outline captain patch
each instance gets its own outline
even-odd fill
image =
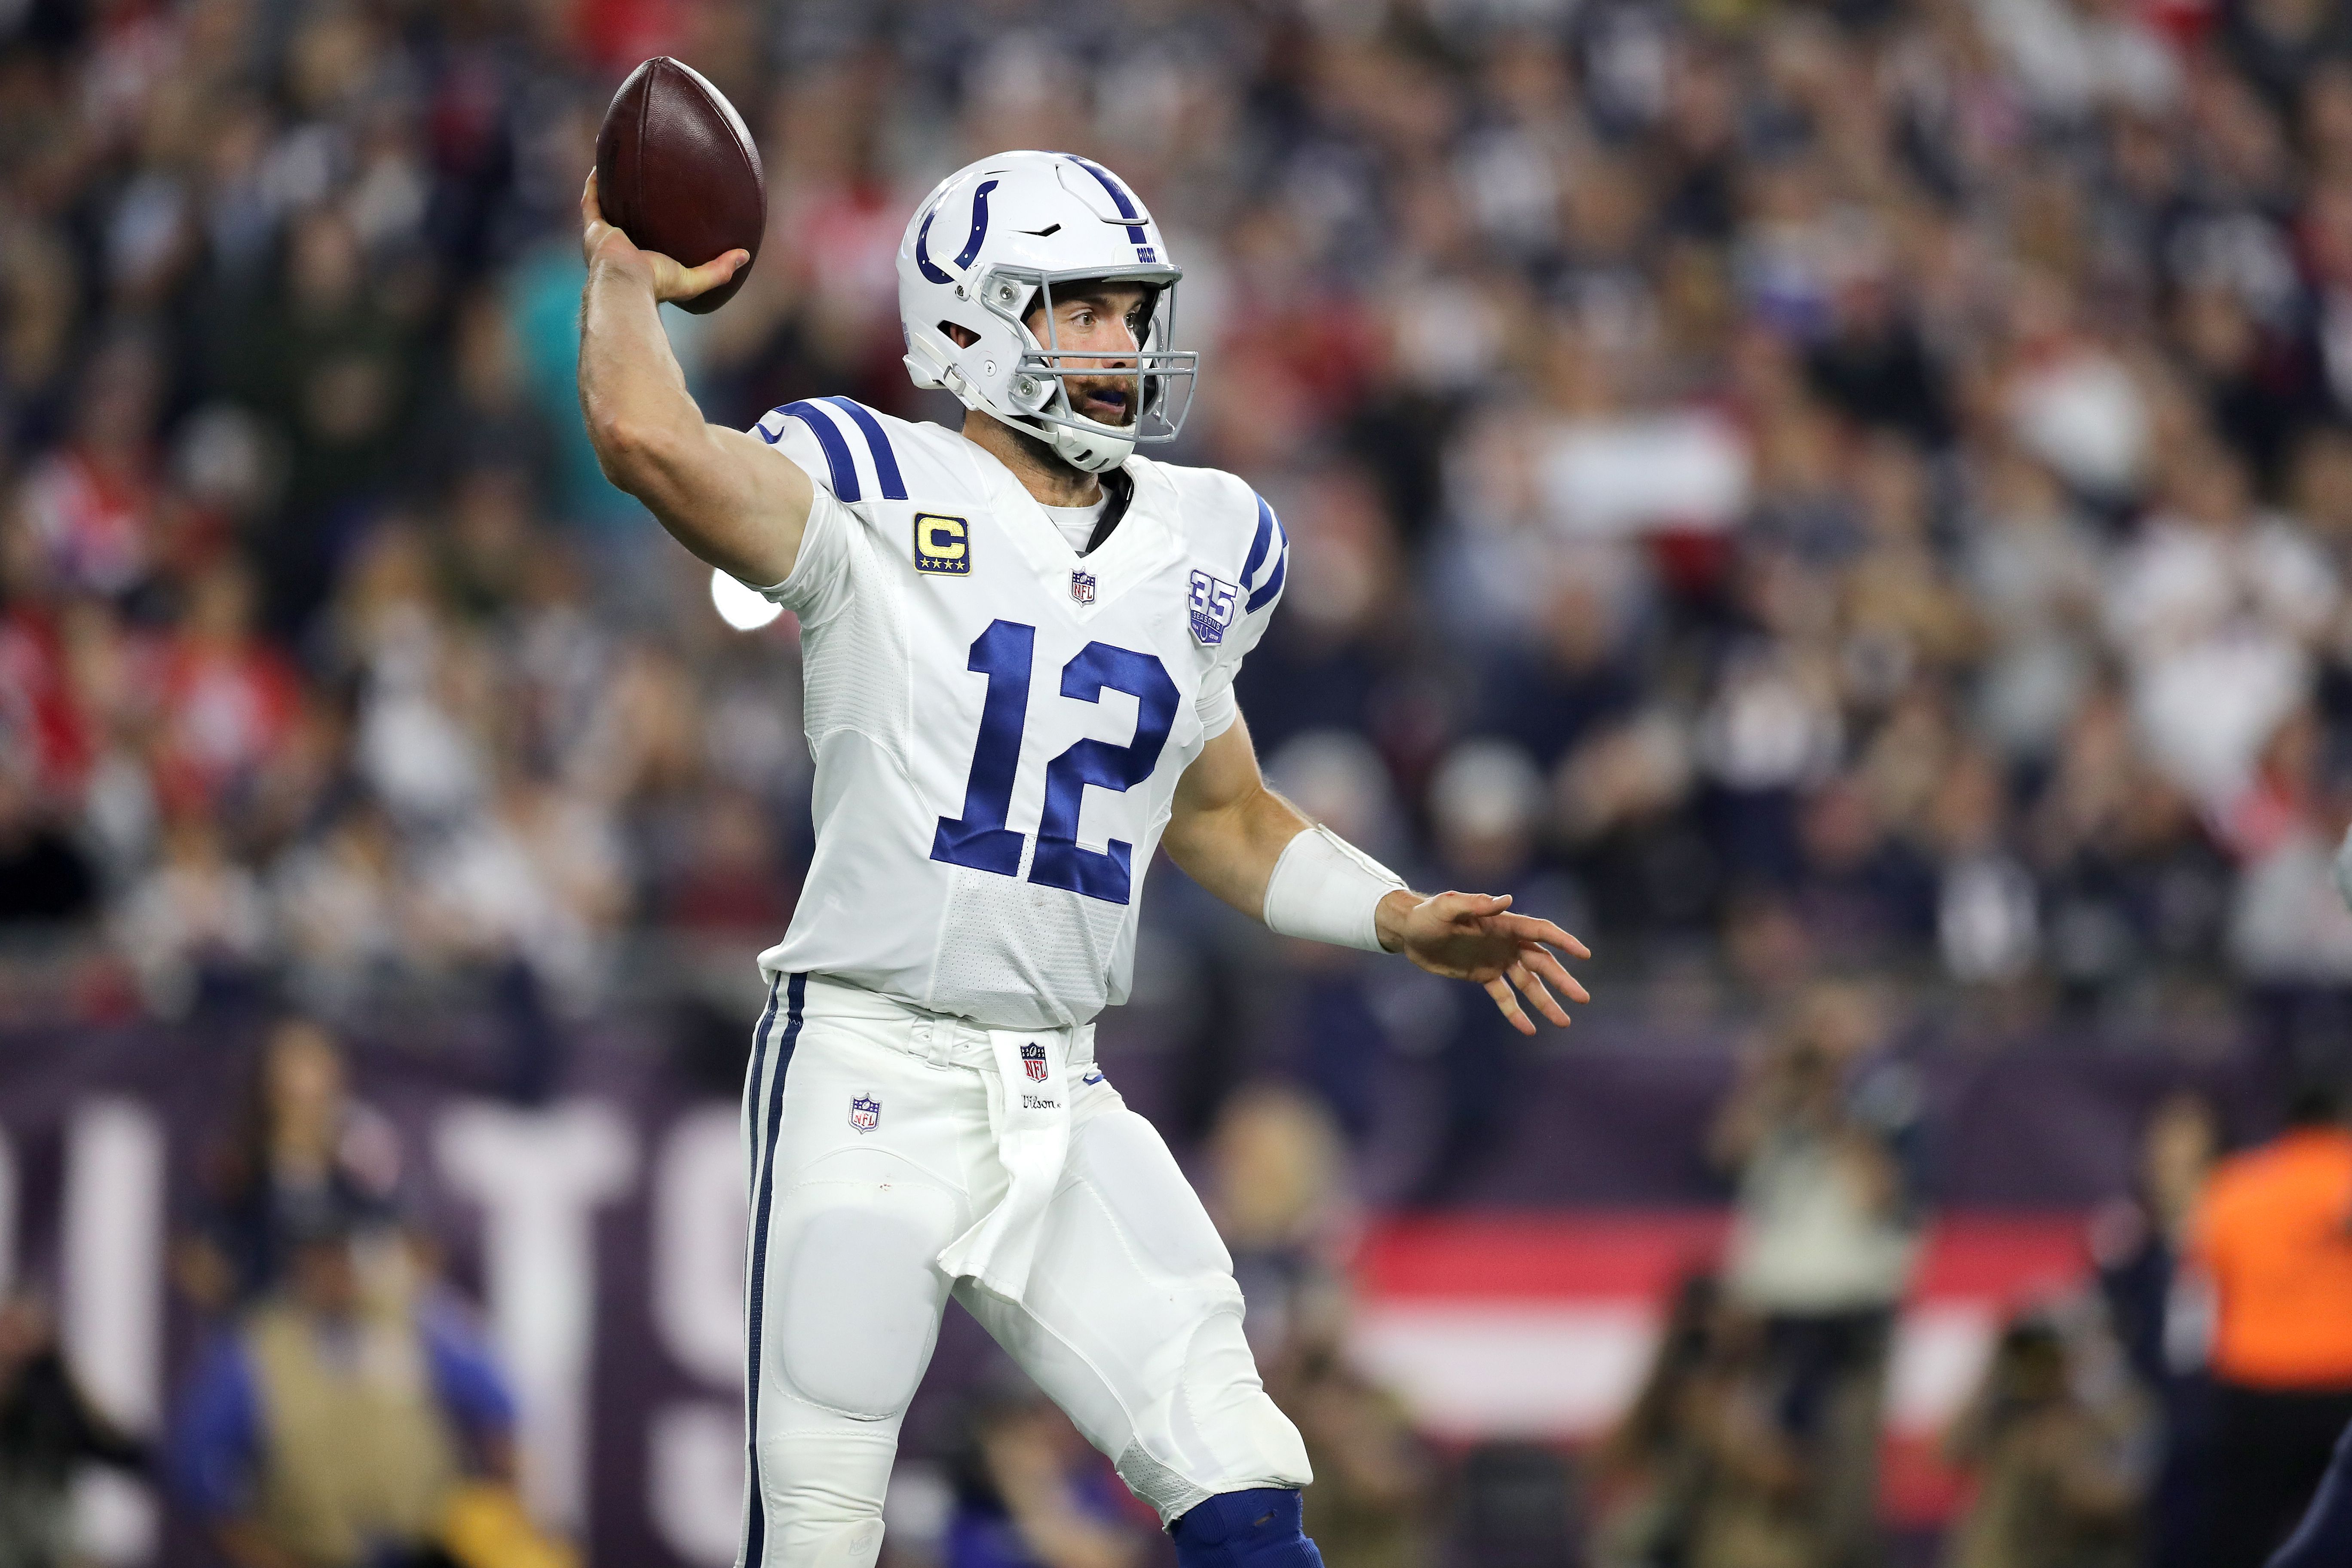
[[[965,518],[918,512],[913,519],[913,564],[918,571],[948,574],[969,574],[971,568],[969,525]]]

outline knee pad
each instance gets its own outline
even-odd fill
[[[1322,1568],[1322,1560],[1314,1543],[1303,1534],[1301,1493],[1291,1489],[1257,1489],[1213,1496],[1182,1515],[1171,1529],[1180,1568]]]

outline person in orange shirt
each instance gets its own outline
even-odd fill
[[[2285,1130],[2273,1142],[2227,1159],[2216,1170],[2192,1222],[2191,1254],[2214,1291],[2215,1328],[2210,1360],[2218,1394],[2214,1518],[2209,1559],[2215,1568],[2259,1568],[2293,1529],[2326,1471],[2336,1439],[2352,1417],[2352,1128],[2345,1125],[2341,1094],[2333,1088],[2311,1087],[2294,1096]]]

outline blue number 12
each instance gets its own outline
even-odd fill
[[[1063,668],[1060,692],[1066,699],[1097,703],[1105,689],[1124,691],[1139,700],[1135,738],[1125,746],[1090,738],[1074,743],[1048,764],[1037,845],[1029,880],[1122,905],[1130,899],[1132,845],[1109,839],[1104,853],[1083,849],[1076,841],[1084,790],[1089,784],[1123,793],[1150,777],[1172,726],[1179,692],[1160,660],[1152,656],[1097,642],[1088,644]],[[1005,826],[1021,751],[1034,658],[1034,627],[997,619],[971,644],[967,668],[989,678],[961,816],[939,819],[930,857],[936,860],[1010,877],[1018,874],[1024,837]]]

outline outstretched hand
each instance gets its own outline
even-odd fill
[[[593,170],[586,181],[581,203],[583,257],[592,269],[601,263],[644,270],[656,302],[690,300],[726,283],[751,259],[748,249],[733,248],[699,266],[688,267],[663,254],[636,247],[625,232],[604,217],[597,195],[595,176]]]
[[[1479,983],[1516,1029],[1529,1036],[1538,1032],[1514,993],[1514,986],[1553,1025],[1566,1028],[1571,1020],[1546,983],[1580,1003],[1590,1003],[1590,993],[1565,968],[1552,948],[1589,960],[1591,952],[1577,937],[1549,921],[1510,913],[1511,897],[1453,892],[1426,897],[1401,889],[1383,898],[1375,913],[1380,940],[1390,952],[1401,952],[1429,973]]]

